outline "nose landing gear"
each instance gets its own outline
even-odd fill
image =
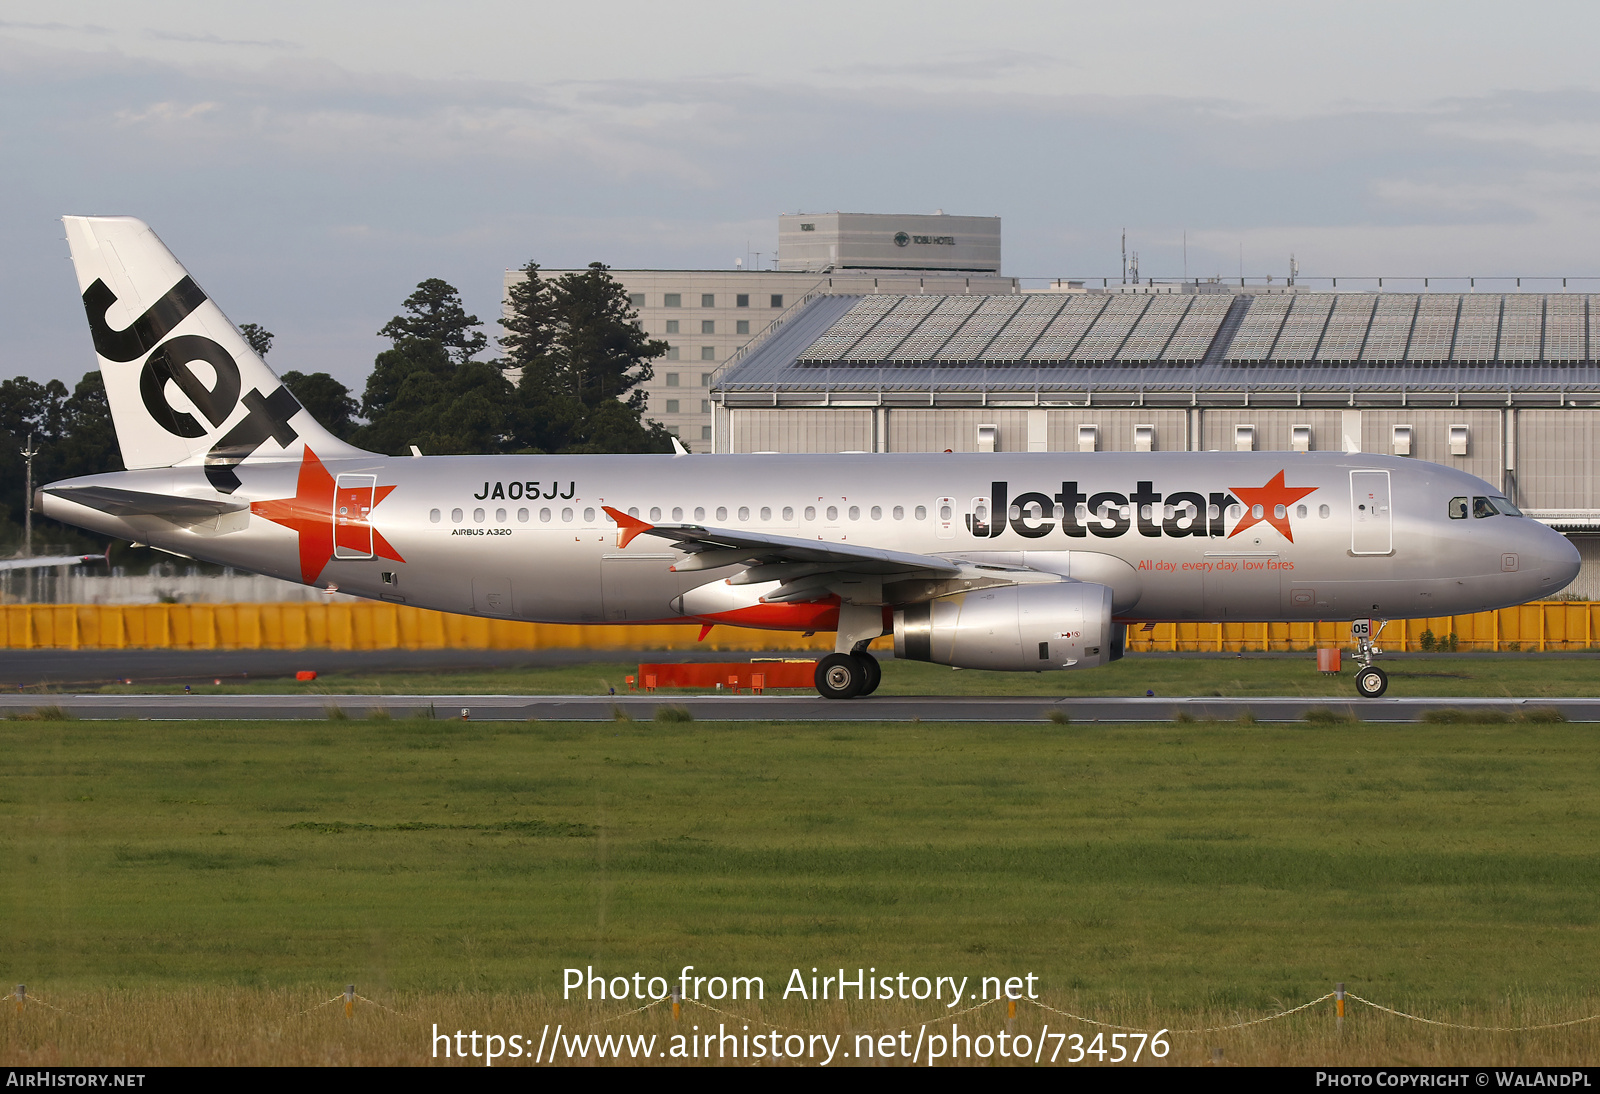
[[[1381,632],[1386,621],[1365,619],[1355,621],[1352,625],[1352,635],[1357,641],[1356,659],[1362,666],[1354,676],[1358,693],[1365,698],[1379,698],[1385,693],[1387,686],[1387,674],[1373,664],[1373,658],[1382,652],[1373,642]]]
[[[1387,686],[1387,677],[1383,670],[1375,666],[1367,665],[1358,671],[1355,677],[1355,681],[1358,692],[1365,698],[1377,698],[1385,693]]]

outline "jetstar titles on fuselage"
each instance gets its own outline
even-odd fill
[[[1268,523],[1293,543],[1290,509],[1317,487],[1286,487],[1282,470],[1262,487],[1237,487],[1205,494],[1184,490],[1165,495],[1154,489],[1154,481],[1140,480],[1129,494],[1112,491],[1084,492],[1077,481],[1062,481],[1059,494],[1031,491],[1011,497],[1009,481],[991,483],[991,511],[1001,518],[989,522],[977,507],[966,517],[967,528],[976,538],[996,538],[1008,528],[1024,538],[1041,538],[1053,531],[1058,513],[1060,530],[1070,537],[1118,538],[1133,530],[1145,537],[1231,537],[1258,523]],[[1244,510],[1231,532],[1226,529],[1230,507],[1241,506]]]

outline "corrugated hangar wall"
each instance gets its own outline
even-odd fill
[[[1596,462],[1600,457],[1600,411],[1588,409],[1529,409],[1517,411],[1516,455],[1518,471],[1518,502],[1526,508],[1583,509],[1600,507],[1600,472]]]

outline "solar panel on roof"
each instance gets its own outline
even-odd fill
[[[1507,294],[1505,298],[1496,359],[1503,362],[1534,362],[1541,359],[1542,351],[1545,299],[1543,295],[1517,295]]]
[[[986,297],[966,321],[934,355],[933,360],[971,360],[988,346],[1006,326],[1008,321],[1025,305],[1025,298],[1012,297]]]
[[[1271,361],[1303,361],[1312,359],[1329,318],[1334,298],[1321,295],[1296,297],[1271,352]]]
[[[1361,355],[1361,361],[1393,361],[1402,360],[1417,307],[1417,296],[1413,294],[1397,294],[1393,296],[1379,296]]]
[[[1461,298],[1454,294],[1440,295],[1424,295],[1420,297],[1405,358],[1410,361],[1443,361],[1449,359]]]
[[[1336,299],[1328,324],[1316,353],[1316,361],[1352,361],[1358,359],[1374,309],[1376,298],[1365,294],[1359,295],[1342,295]]]
[[[1033,361],[1065,360],[1084,335],[1106,309],[1116,303],[1117,297],[1087,297],[1070,298],[1029,347],[1025,347],[1024,360]]]
[[[1211,346],[1232,303],[1232,296],[1208,295],[1195,296],[1193,304],[1183,318],[1167,347],[1162,360],[1175,363],[1201,360]]]
[[[1040,295],[1026,300],[978,357],[980,361],[995,363],[1017,361],[1033,345],[1040,335],[1066,307],[1081,299],[1086,300],[1091,298],[1063,295]],[[1093,298],[1094,307],[1103,306],[1104,298]]]
[[[800,360],[819,361],[836,360],[853,345],[892,308],[899,298],[894,296],[876,295],[861,298],[838,322],[834,324],[805,351],[800,356]]]
[[[1586,298],[1582,296],[1552,295],[1547,296],[1544,330],[1543,361],[1569,361],[1585,359]]]
[[[1117,296],[1106,308],[1071,353],[1071,361],[1104,361],[1113,359],[1135,325],[1156,298],[1149,296]]]
[[[1158,359],[1195,298],[1179,296],[1158,296],[1153,298],[1150,305],[1129,334],[1117,356],[1119,360],[1138,361],[1149,361]]]
[[[1286,294],[1251,297],[1249,308],[1235,334],[1224,359],[1228,361],[1258,361],[1266,359],[1293,301]]]
[[[1462,298],[1451,357],[1451,361],[1464,362],[1494,361],[1504,298],[1502,294],[1481,295],[1468,295]]]
[[[891,361],[921,361],[930,359],[966,321],[984,298],[980,297],[947,296],[907,338],[887,356]]]
[[[840,356],[840,362],[870,362],[881,361],[909,335],[946,298],[935,296],[901,296],[888,313],[850,349]]]

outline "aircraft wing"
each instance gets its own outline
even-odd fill
[[[671,540],[689,556],[672,567],[674,571],[712,569],[739,563],[825,565],[862,573],[891,575],[909,572],[929,572],[952,577],[962,569],[959,563],[936,556],[883,550],[841,542],[802,539],[755,532],[684,524],[650,524],[606,506],[604,511],[620,526],[619,546],[624,547],[638,535],[650,535]]]
[[[1003,582],[1044,578],[1054,582],[1060,578],[1024,568],[978,564],[931,555],[886,550],[843,542],[803,539],[756,532],[685,524],[651,524],[607,506],[603,509],[619,527],[618,545],[625,548],[636,536],[647,535],[670,540],[685,555],[671,567],[674,572],[709,570],[741,564],[746,569],[727,580],[735,586],[777,581],[780,587],[762,598],[767,603],[809,600],[825,594],[829,586],[848,577],[876,582],[922,579],[941,582],[961,578]]]
[[[97,554],[86,555],[40,556],[0,560],[0,571],[6,571],[82,564],[92,562],[105,562],[107,557]]]

